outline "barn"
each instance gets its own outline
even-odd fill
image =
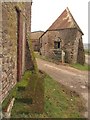
[[[83,43],[82,36],[84,35],[82,31],[75,20],[70,11],[69,8],[66,8],[62,13],[55,21],[42,35],[39,39],[40,41],[40,54],[43,56],[49,57],[49,58],[57,60],[60,62],[63,62],[71,64],[76,63],[84,64],[85,60],[85,57]]]

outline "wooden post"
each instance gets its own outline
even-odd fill
[[[64,59],[65,53],[62,49],[62,63],[64,63]]]

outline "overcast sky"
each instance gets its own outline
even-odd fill
[[[40,31],[38,30],[46,31],[50,26],[61,14],[66,8],[67,7],[68,7],[74,18],[83,32],[84,33],[83,40],[84,43],[88,43],[88,0],[33,0],[32,9],[32,20],[31,31]]]

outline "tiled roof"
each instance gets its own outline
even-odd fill
[[[78,25],[70,12],[68,8],[66,8],[63,12],[56,20],[49,28],[48,30],[55,30],[69,28],[77,28],[83,35],[83,33]]]
[[[32,40],[39,39],[39,37],[45,32],[43,31],[34,31],[36,32],[31,32],[31,38]]]

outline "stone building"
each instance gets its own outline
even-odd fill
[[[34,31],[36,32],[31,32],[31,37],[33,50],[35,51],[39,51],[40,49],[40,44],[39,40],[40,36],[45,32],[43,31]]]
[[[1,90],[0,91],[0,100],[1,102],[4,100],[8,93],[15,84],[21,79],[23,74],[26,70],[30,70],[34,68],[34,66],[31,55],[30,51],[29,38],[30,33],[31,29],[31,8],[32,2],[3,2],[1,3],[0,4],[0,41],[0,89],[3,89]]]
[[[59,61],[69,63],[77,63],[84,64],[85,59],[84,50],[82,39],[82,35],[84,35],[80,28],[76,22],[68,8],[66,8],[63,12],[56,20],[40,38],[40,51],[41,55],[45,56],[50,58],[50,57]]]

